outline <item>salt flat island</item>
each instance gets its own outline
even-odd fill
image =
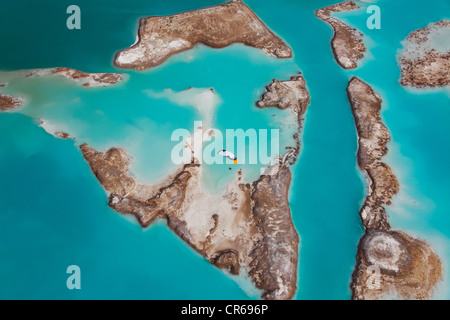
[[[347,89],[348,95],[355,121],[358,137],[358,165],[366,176],[368,187],[368,194],[360,210],[360,214],[366,234],[361,238],[358,248],[356,265],[351,286],[354,300],[369,300],[393,297],[409,299],[425,299],[430,297],[437,282],[441,277],[442,270],[441,261],[428,244],[421,240],[415,239],[403,232],[391,229],[384,206],[391,204],[392,197],[398,192],[399,184],[395,176],[388,165],[380,160],[387,152],[386,145],[391,136],[381,120],[380,113],[382,100],[379,95],[375,93],[371,87],[355,76],[350,82]],[[373,272],[380,272],[375,277]]]
[[[185,165],[156,185],[140,185],[129,173],[130,160],[126,151],[118,148],[113,148],[101,153],[85,144],[80,147],[84,157],[99,181],[109,195],[109,204],[113,209],[122,213],[134,215],[143,227],[147,226],[157,219],[164,219],[172,230],[198,252],[219,268],[227,270],[232,274],[249,275],[256,287],[264,291],[262,299],[291,299],[296,292],[299,237],[292,222],[288,198],[288,192],[291,181],[291,173],[289,168],[295,161],[299,152],[299,141],[297,146],[293,146],[280,156],[278,162],[253,183],[241,183],[241,171],[223,193],[215,196],[205,192],[201,182],[203,171],[202,165],[194,158],[191,164]],[[291,110],[298,120],[297,142],[300,133],[303,116],[309,103],[309,94],[306,89],[306,81],[299,75],[285,81],[276,80],[269,86],[261,101],[256,104],[260,107],[275,107]]]
[[[291,58],[292,50],[280,38],[273,34],[248,6],[244,5],[240,0],[236,0],[227,3],[207,8],[166,16],[144,18],[140,20],[136,43],[132,46],[117,53],[113,63],[120,68],[135,69],[141,70],[159,65],[174,54],[191,49],[197,44],[203,44],[215,48],[222,48],[234,43],[240,43],[263,50],[269,55],[281,58]]]
[[[404,86],[411,86],[419,88],[430,87],[442,87],[450,85],[450,20],[443,20],[431,24],[427,27],[413,31],[402,43],[403,47],[398,57],[398,61],[401,69],[401,78],[400,83]]]
[[[367,50],[363,42],[363,34],[358,30],[349,26],[340,20],[332,16],[332,13],[355,10],[360,8],[354,1],[347,1],[323,8],[316,11],[315,15],[322,20],[326,22],[333,28],[334,32],[333,37],[331,41],[331,45],[334,56],[339,65],[345,69],[353,69],[357,67],[359,61],[363,58],[366,51]]]

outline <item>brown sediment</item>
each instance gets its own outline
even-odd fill
[[[289,299],[293,297],[296,291],[299,238],[292,221],[288,198],[288,194],[291,178],[291,173],[288,166],[282,164],[276,174],[261,176],[259,180],[253,183],[253,190],[251,197],[253,204],[253,218],[262,238],[254,245],[250,255],[251,259],[249,272],[257,288],[264,289],[263,299]]]
[[[290,218],[290,211],[287,197],[291,171],[283,164],[278,173],[272,176],[264,176],[250,185],[244,185],[234,181],[222,196],[211,196],[204,193],[200,186],[201,166],[197,164],[185,165],[175,177],[164,181],[158,191],[146,185],[140,185],[128,173],[129,162],[126,152],[116,148],[110,149],[103,153],[95,150],[86,145],[82,145],[81,150],[96,177],[109,194],[109,206],[122,213],[135,215],[142,226],[149,226],[156,218],[165,219],[172,230],[193,248],[218,267],[228,270],[233,274],[238,274],[241,267],[249,273],[257,287],[265,291],[263,298],[272,299],[290,299],[295,292],[296,281],[298,238]]]
[[[54,74],[73,80],[80,84],[84,87],[104,87],[112,85],[124,80],[124,75],[120,73],[88,73],[73,69],[64,67],[57,67],[59,68],[39,69],[34,69],[27,73],[26,76],[27,78],[45,76]]]
[[[401,70],[401,76],[400,83],[404,86],[413,86],[418,88],[431,87],[441,87],[450,85],[450,51],[442,52],[436,50],[430,47],[428,48],[425,47],[429,36],[433,30],[444,28],[450,28],[450,20],[443,20],[431,24],[427,27],[416,30],[409,34],[404,43],[404,47],[415,47],[411,50],[414,57],[410,57],[406,54],[408,50],[404,50],[398,59]]]
[[[391,229],[384,206],[390,204],[393,196],[398,192],[399,184],[389,166],[380,160],[387,152],[386,144],[390,140],[390,136],[380,117],[381,99],[379,95],[375,93],[371,87],[355,76],[350,82],[347,89],[348,96],[354,117],[358,135],[358,165],[367,177],[369,191],[360,211],[362,222],[365,229],[365,233],[358,246],[356,265],[352,278],[351,286],[353,293],[352,298],[357,300],[380,299],[392,295],[409,299],[422,299],[429,298],[434,287],[441,275],[441,261],[426,242],[411,237],[403,232]],[[374,267],[380,271],[378,282],[374,283]]]
[[[316,11],[315,15],[322,20],[328,23],[334,29],[334,34],[331,43],[333,53],[338,64],[345,69],[351,69],[356,68],[358,63],[364,56],[364,52],[367,50],[363,42],[363,34],[356,29],[331,16],[333,12],[351,11],[360,8],[354,1],[347,1],[323,8]]]
[[[292,222],[288,199],[288,193],[291,177],[289,157],[283,156],[270,173],[261,175],[259,179],[251,183],[241,183],[241,170],[221,195],[212,195],[204,191],[201,183],[202,167],[198,163],[187,164],[155,186],[141,184],[129,174],[129,160],[126,151],[115,147],[104,152],[99,152],[84,144],[80,148],[91,169],[108,194],[110,207],[124,214],[133,214],[143,226],[148,226],[156,219],[165,219],[172,230],[193,248],[213,264],[234,274],[246,273],[250,276],[256,287],[264,291],[262,298],[267,299],[291,299],[296,291],[299,237]],[[310,98],[302,91],[302,95],[289,93],[287,97],[302,97],[302,99],[293,99],[290,107],[303,115]],[[303,78],[299,76],[290,81],[302,81],[303,87],[292,86],[304,91],[305,85]],[[267,106],[273,103],[266,100]]]
[[[138,41],[131,47],[118,52],[115,57],[114,64],[122,68],[141,70],[159,65],[168,59],[171,55],[188,50],[200,43],[215,48],[222,48],[234,43],[242,43],[249,46],[261,49],[269,55],[281,58],[291,58],[292,50],[278,37],[271,32],[250,8],[238,0],[207,8],[166,16],[145,17],[140,20],[138,32]]]
[[[23,105],[23,99],[14,97],[12,96],[1,94],[0,95],[0,111],[4,111],[11,110],[18,108]]]
[[[123,79],[123,75],[119,73],[86,73],[78,70],[62,67],[53,70],[54,73],[65,77],[71,79],[76,80],[82,82],[84,87],[95,86],[106,86],[110,85],[115,84]]]

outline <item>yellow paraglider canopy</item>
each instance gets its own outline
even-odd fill
[[[224,150],[220,150],[217,154],[226,157],[231,160],[236,164],[237,164],[237,157],[232,153],[228,151]]]

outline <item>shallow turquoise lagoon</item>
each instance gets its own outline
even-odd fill
[[[86,141],[98,149],[114,146],[125,146],[134,157],[133,172],[146,182],[158,181],[174,168],[170,160],[170,135],[175,128],[193,129],[193,121],[203,119],[194,107],[177,105],[168,99],[149,96],[148,89],[158,93],[168,89],[179,92],[188,88],[213,88],[220,100],[216,107],[212,125],[221,130],[228,128],[281,129],[286,145],[291,128],[280,125],[285,115],[278,110],[259,110],[253,105],[273,78],[286,79],[302,70],[312,98],[304,124],[301,156],[294,169],[290,197],[293,219],[301,238],[297,299],[350,299],[349,284],[355,261],[356,245],[363,232],[358,213],[366,188],[356,165],[356,132],[345,90],[349,79],[356,74],[383,96],[383,118],[393,137],[386,160],[398,177],[403,188],[388,211],[393,226],[420,236],[434,245],[444,262],[445,277],[437,292],[438,297],[448,297],[449,226],[450,156],[450,107],[447,93],[441,90],[422,93],[404,89],[398,83],[399,71],[395,58],[401,42],[411,31],[443,18],[449,7],[448,1],[434,1],[432,7],[423,5],[421,1],[377,1],[382,11],[382,30],[368,30],[365,25],[368,16],[364,9],[338,15],[366,34],[370,53],[357,70],[344,71],[335,62],[330,48],[331,28],[314,16],[313,11],[336,1],[278,1],[275,7],[271,1],[245,1],[267,25],[293,48],[294,59],[278,60],[266,56],[257,50],[237,44],[218,51],[201,46],[171,58],[163,65],[146,72],[125,71],[129,78],[119,85],[106,88],[83,88],[60,78],[13,78],[2,92],[21,94],[31,102],[18,113],[0,113],[0,298],[127,299],[249,299],[259,296],[245,280],[230,278],[192,250],[161,222],[144,230],[132,219],[108,209],[106,196],[72,141],[55,139],[38,126],[40,116],[50,124],[66,130],[78,139],[75,145]],[[78,1],[82,14],[82,30],[70,31],[65,27],[67,1],[47,1],[38,5],[30,1],[7,3],[0,14],[0,37],[7,50],[0,50],[0,70],[11,70],[63,66],[90,72],[119,72],[112,64],[114,53],[133,44],[138,17],[170,14],[216,4],[222,1]],[[261,168],[247,165],[233,167],[212,165],[206,168],[209,183],[219,189],[242,168],[250,178]],[[81,290],[71,291],[66,288],[66,267],[72,264],[80,265],[82,275]],[[25,19],[19,25],[15,19],[19,15]],[[3,71],[0,78],[12,78]]]

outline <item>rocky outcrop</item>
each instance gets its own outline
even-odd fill
[[[306,110],[306,106],[309,105],[310,99],[310,95],[306,88],[306,83],[302,75],[301,74],[292,77],[286,81],[281,81],[274,79],[270,85],[266,87],[266,91],[263,95],[261,100],[257,102],[257,106],[261,108],[270,107],[276,107],[282,110],[289,108],[298,114],[303,114]]]
[[[363,34],[359,31],[349,26],[338,19],[331,16],[332,13],[336,12],[349,11],[360,8],[354,1],[346,1],[341,3],[325,7],[316,11],[315,15],[322,20],[328,23],[334,29],[334,34],[331,43],[333,53],[339,65],[345,69],[351,69],[356,68],[358,63],[364,56],[365,51],[367,50],[363,42]]]
[[[450,36],[450,20],[443,20],[431,24],[427,27],[414,31],[402,42],[404,47],[398,59],[401,70],[401,79],[400,81],[403,86],[412,86],[420,88],[429,87],[437,87],[450,86],[450,51],[440,51],[435,48],[439,42],[447,41]],[[439,39],[431,39],[435,37]]]
[[[69,139],[76,140],[76,139],[67,133],[65,132],[55,132],[54,136],[61,139]]]
[[[140,70],[156,66],[162,63],[172,55],[192,48],[199,43],[215,48],[222,48],[234,43],[240,43],[263,50],[267,54],[281,58],[288,58],[292,56],[292,50],[278,37],[273,34],[256,15],[252,10],[240,1],[232,1],[227,3],[207,8],[167,16],[147,17],[140,20],[137,42],[131,47],[118,52],[115,57],[114,64],[120,68],[135,69]]]
[[[396,178],[388,165],[382,162],[381,159],[387,152],[386,144],[390,141],[390,135],[387,129],[381,120],[380,113],[382,99],[369,86],[358,78],[354,77],[350,82],[347,90],[358,134],[358,152],[357,157],[359,166],[364,173],[368,182],[369,192],[361,209],[360,214],[365,228],[386,230],[390,227],[387,221],[387,216],[383,205],[390,204],[392,198],[398,191],[399,185]]]
[[[0,111],[4,111],[11,110],[18,108],[23,105],[23,99],[7,95],[1,94],[0,95]]]
[[[381,121],[380,112],[382,99],[375,93],[371,87],[355,76],[350,82],[347,89],[349,99],[354,117],[358,135],[358,165],[366,176],[369,190],[360,212],[365,232],[358,246],[357,263],[352,278],[353,299],[363,300],[370,299],[380,299],[391,296],[396,296],[409,299],[424,299],[430,297],[434,287],[441,275],[441,262],[428,244],[421,240],[415,239],[400,231],[392,230],[388,222],[388,218],[384,206],[391,204],[392,197],[398,192],[399,184],[395,176],[387,164],[383,163],[381,159],[387,152],[386,144],[390,139],[389,132]]]
[[[276,174],[270,175],[264,175],[257,181],[253,183],[251,196],[252,204],[252,215],[255,223],[260,232],[258,236],[259,240],[254,244],[250,255],[251,261],[249,261],[250,273],[257,287],[264,290],[263,299],[289,299],[294,296],[296,289],[299,238],[292,221],[288,198],[288,194],[291,178],[290,169],[283,163]]]

